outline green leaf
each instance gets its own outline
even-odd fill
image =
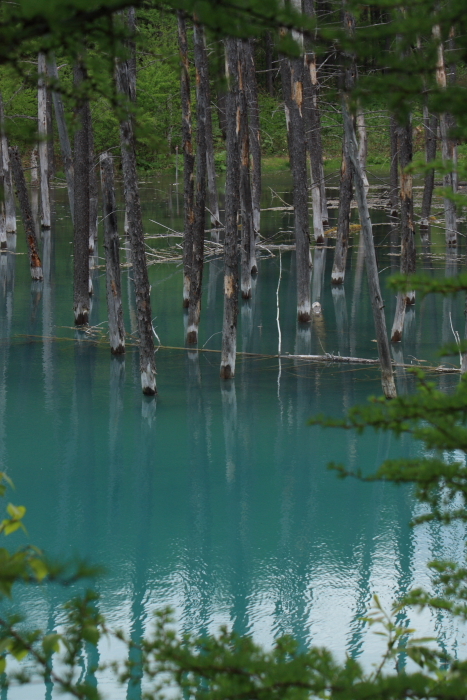
[[[42,559],[33,558],[29,563],[35,574],[38,581],[40,582],[47,576],[49,572],[48,568]]]
[[[24,517],[24,516],[26,512],[26,508],[23,506],[16,506],[10,503],[9,503],[6,510],[11,517],[12,518],[16,520],[19,520]]]
[[[58,633],[55,633],[44,636],[42,641],[42,645],[45,655],[49,656],[60,651],[60,644],[59,644],[61,637]]]
[[[4,673],[6,669],[6,659],[5,657],[1,657],[0,660],[0,674]]]

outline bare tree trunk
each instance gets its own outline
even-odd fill
[[[397,394],[394,381],[384,313],[384,304],[380,290],[379,277],[374,246],[371,221],[367,202],[363,176],[358,155],[358,147],[355,133],[346,98],[343,99],[343,113],[345,133],[349,144],[349,153],[354,169],[356,194],[362,228],[362,233],[365,243],[365,257],[375,328],[378,350],[382,373],[382,386],[384,395],[388,398],[395,398]]]
[[[51,182],[55,176],[55,163],[54,142],[53,119],[53,106],[51,90],[48,86],[46,92],[46,103],[47,125],[47,139],[48,161],[49,188]]]
[[[98,210],[99,206],[98,197],[98,190],[97,167],[95,155],[93,127],[91,115],[90,114],[89,125],[89,194],[90,198],[89,207],[89,254],[92,256],[97,248],[98,228]]]
[[[43,280],[42,265],[41,260],[39,255],[33,217],[29,200],[27,187],[21,163],[20,155],[17,147],[10,147],[9,153],[17,195],[20,206],[27,241],[30,266],[30,271],[32,280]]]
[[[429,219],[431,210],[435,171],[432,168],[426,171],[425,177],[422,204],[421,209],[420,232],[423,239],[428,239],[429,235]],[[434,160],[436,156],[438,118],[434,115],[430,115],[428,111],[428,106],[425,104],[423,108],[423,115],[425,138],[425,151],[427,164]]]
[[[187,334],[186,339],[187,344],[196,344],[198,340],[198,331],[200,318],[204,256],[205,214],[207,168],[206,143],[206,117],[209,106],[209,97],[207,67],[203,26],[194,23],[194,52],[196,72],[197,100],[197,143],[196,166],[195,205],[195,214],[193,232],[193,242]]]
[[[74,174],[75,180],[74,199],[74,256],[73,260],[74,270],[74,309],[75,325],[83,325],[88,323],[90,303],[89,296],[89,178],[90,165],[89,158],[90,151],[89,140],[91,115],[88,100],[83,100],[77,108],[78,127],[75,133],[74,144]],[[76,63],[74,67],[74,85],[78,88],[86,77],[85,70],[80,64]]]
[[[229,85],[226,108],[227,124],[227,167],[225,201],[224,277],[224,308],[220,376],[224,379],[231,379],[235,374],[237,327],[238,305],[238,256],[237,233],[237,216],[239,208],[240,157],[239,152],[239,135],[237,121],[237,113],[239,106],[239,89],[237,40],[229,37],[225,40],[226,50],[226,75]]]
[[[368,144],[368,139],[364,113],[360,105],[357,107],[356,121],[356,125],[358,137],[358,154],[364,180],[365,187],[368,193],[369,187],[366,171]]]
[[[103,207],[104,233],[104,246],[106,262],[106,285],[109,328],[109,340],[112,354],[121,354],[125,352],[125,333],[121,297],[121,283],[120,270],[119,247],[115,194],[113,159],[108,153],[101,153],[100,161]]]
[[[238,44],[239,84],[239,105],[238,118],[240,122],[239,126],[240,152],[240,193],[242,236],[241,257],[241,293],[243,299],[249,299],[251,295],[251,275],[252,269],[256,269],[256,258],[252,259],[252,252],[255,253],[255,234],[253,220],[253,211],[250,172],[250,152],[249,129],[246,88],[247,90],[247,74],[246,63],[248,57],[245,53],[245,49],[248,44],[245,40],[239,40]]]
[[[273,56],[274,44],[271,33],[267,32],[265,35],[265,50],[266,72],[266,79],[267,91],[270,96],[274,97],[273,62]]]
[[[145,252],[144,234],[137,176],[135,145],[133,125],[130,113],[120,122],[120,133],[125,202],[128,217],[129,235],[133,268],[139,338],[141,384],[143,393],[147,395],[153,395],[157,394],[155,357],[150,296],[150,289]],[[126,99],[131,99],[131,86],[128,63],[121,61],[116,68],[117,85],[119,90]]]
[[[188,47],[185,18],[183,11],[178,11],[178,27],[179,47],[181,63],[181,92],[182,114],[182,133],[184,160],[184,242],[183,257],[184,271],[183,294],[183,305],[186,309],[189,304],[191,270],[193,247],[194,201],[194,167],[195,159],[193,154],[190,81],[189,68]]]
[[[391,114],[390,119],[390,149],[391,153],[390,170],[389,195],[389,206],[391,216],[397,216],[399,204],[399,152],[397,122],[395,116]]]
[[[5,214],[5,227],[6,233],[16,233],[16,211],[14,199],[14,194],[12,178],[12,171],[10,165],[9,159],[8,142],[4,128],[4,119],[3,100],[0,92],[0,127],[1,149],[1,167],[3,174],[3,186]]]
[[[339,285],[344,283],[347,256],[349,241],[349,233],[353,183],[353,168],[349,153],[349,148],[347,139],[344,133],[340,186],[339,193],[339,210],[337,228],[337,236],[331,280],[333,285]]]
[[[59,92],[53,89],[52,95],[62,156],[63,165],[67,184],[68,196],[72,221],[74,221],[74,180],[73,159],[67,124],[66,124],[64,107],[62,98]],[[48,72],[53,81],[58,83],[58,74],[55,57],[50,55],[48,65]]]
[[[258,97],[253,39],[250,38],[247,42],[244,42],[244,49],[246,73],[245,76],[248,110],[249,131],[251,163],[251,172],[253,215],[253,223],[255,236],[258,238],[260,230],[261,194],[262,179],[261,168],[261,140],[260,115]],[[253,273],[257,272],[256,259],[256,253],[255,256],[254,265],[251,271]]]
[[[448,113],[441,113],[439,119],[442,157],[444,165],[451,168],[452,172],[447,172],[443,177],[443,181],[444,187],[456,192],[456,175],[455,170],[457,157],[455,144],[449,136],[450,122]],[[454,201],[448,197],[444,197],[444,202],[446,233],[446,244],[452,246],[457,246],[457,229],[456,206]],[[446,69],[445,65],[443,44],[441,40],[440,29],[437,24],[433,29],[433,34],[438,43],[438,56],[436,72],[436,80],[439,87],[445,89],[447,84]]]
[[[416,264],[415,231],[413,216],[413,175],[405,171],[412,164],[412,125],[410,120],[405,126],[401,128],[399,141],[400,145],[400,153],[399,157],[401,182],[400,186],[401,202],[401,272],[408,275],[415,272]],[[409,305],[415,303],[415,292],[406,292],[406,303]]]
[[[221,227],[217,185],[215,168],[213,130],[212,123],[212,110],[210,94],[209,73],[209,67],[205,33],[203,29],[203,62],[202,79],[206,82],[203,86],[203,93],[205,94],[206,106],[206,115],[205,119],[206,123],[205,136],[206,142],[207,188],[207,197],[210,214],[211,228],[216,229]],[[218,235],[213,237],[218,240]]]
[[[46,60],[45,52],[39,52],[38,57],[38,71],[39,75],[38,84],[38,123],[39,145],[40,183],[41,192],[42,228],[49,228],[51,227],[50,214],[49,180],[48,149],[47,142],[48,138],[47,125],[47,111],[46,86],[45,77],[47,73]]]

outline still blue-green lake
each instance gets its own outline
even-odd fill
[[[263,251],[252,301],[240,303],[238,345],[239,354],[235,380],[225,384],[219,378],[222,313],[222,259],[212,257],[206,266],[199,353],[185,351],[181,261],[158,262],[150,266],[154,325],[163,347],[157,352],[158,396],[156,401],[141,396],[137,350],[130,339],[124,361],[112,358],[104,341],[106,313],[104,269],[95,269],[91,322],[95,334],[78,334],[72,326],[72,233],[64,189],[55,189],[55,224],[49,237],[43,236],[44,283],[31,285],[22,231],[18,231],[16,251],[0,258],[0,466],[15,482],[14,502],[26,505],[28,539],[55,557],[84,557],[105,567],[107,573],[95,584],[101,595],[99,606],[110,626],[122,628],[136,639],[150,627],[154,609],[171,605],[180,631],[214,633],[223,624],[270,646],[277,635],[293,633],[303,645],[327,645],[339,659],[350,653],[369,666],[377,660],[384,644],[361,619],[371,608],[375,593],[386,607],[413,586],[432,586],[426,563],[435,557],[461,558],[465,544],[465,530],[428,525],[412,530],[407,523],[420,509],[409,488],[339,479],[325,467],[331,460],[370,473],[384,458],[420,454],[423,448],[409,439],[371,432],[361,435],[307,425],[308,418],[318,413],[341,417],[346,409],[381,391],[378,371],[362,365],[312,364],[294,359],[278,359],[277,297],[283,354],[330,353],[374,358],[377,354],[359,236],[352,239],[344,290],[331,289],[332,246],[314,255],[313,298],[322,304],[323,314],[304,329],[297,329],[294,252]],[[407,313],[405,339],[396,349],[397,361],[439,363],[435,350],[441,341],[452,341],[451,325],[464,334],[463,300],[427,297]],[[146,232],[152,236],[182,230],[183,198],[165,177],[142,184]],[[69,592],[40,588],[20,588],[15,599],[32,625],[54,630],[64,618],[59,606]],[[424,633],[434,634],[446,648],[465,656],[466,634],[446,617],[414,613],[406,619]],[[382,284],[399,263],[385,212],[374,210],[375,232]],[[294,223],[288,210],[264,212],[262,235],[284,242]],[[262,206],[272,207],[291,200],[289,175],[269,177]],[[135,333],[130,268],[122,271],[126,330]],[[111,700],[127,697],[107,672],[98,674],[100,686]],[[439,256],[420,264],[450,275],[460,263]],[[10,689],[6,698],[45,698],[43,684],[26,689]],[[404,369],[397,370],[398,391],[412,391],[413,381]],[[104,641],[98,648],[101,662],[123,652]],[[385,290],[387,322],[391,327],[395,304],[394,295]],[[160,251],[181,241],[148,238],[148,245]],[[457,375],[444,375],[438,380],[447,390],[458,381]],[[434,232],[435,250],[442,252],[441,234]],[[15,542],[26,542],[26,536],[18,533]]]

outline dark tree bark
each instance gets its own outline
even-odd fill
[[[98,190],[97,167],[95,154],[93,129],[91,115],[89,121],[89,135],[88,139],[89,145],[89,194],[90,198],[89,207],[89,254],[92,256],[97,248],[98,226],[98,209],[99,205],[98,198]]]
[[[74,176],[72,151],[66,122],[63,101],[61,95],[57,91],[53,90],[52,95],[59,138],[62,156],[63,165],[67,184],[68,196],[72,221],[74,221]],[[54,81],[58,83],[58,74],[55,57],[51,56],[48,63],[48,72],[50,77]]]
[[[204,255],[205,213],[207,168],[206,145],[206,125],[209,94],[206,55],[204,41],[204,32],[203,27],[195,23],[194,28],[194,50],[196,73],[197,99],[197,143],[196,164],[195,213],[193,231],[193,246],[190,285],[190,291],[187,334],[186,339],[187,344],[196,344],[198,340],[198,329],[200,320]]]
[[[128,222],[128,230],[131,253],[136,300],[137,321],[139,336],[140,369],[142,390],[145,395],[153,395],[157,394],[156,381],[156,371],[149,282],[147,268],[141,207],[138,187],[134,131],[131,114],[127,113],[126,117],[120,122],[120,133],[125,203]],[[122,61],[117,65],[116,74],[118,90],[128,101],[131,96],[131,86],[128,62]]]
[[[183,257],[184,271],[183,294],[183,305],[186,309],[189,304],[191,270],[193,247],[194,201],[194,170],[195,158],[193,154],[190,80],[189,69],[188,46],[185,20],[183,11],[178,11],[178,33],[181,64],[181,93],[182,115],[182,137],[184,160],[184,240]]]
[[[237,325],[238,307],[238,256],[237,233],[237,216],[239,209],[239,193],[240,171],[239,138],[237,122],[237,113],[239,106],[238,61],[237,40],[233,38],[227,38],[225,42],[226,48],[226,69],[229,88],[227,96],[227,167],[225,201],[224,277],[224,308],[220,376],[224,379],[231,379],[235,374]]]
[[[74,176],[75,180],[74,201],[75,216],[74,221],[74,309],[75,325],[88,324],[90,303],[89,298],[89,182],[90,162],[89,158],[90,148],[89,144],[90,122],[91,118],[88,100],[82,100],[77,109],[78,127],[75,133],[74,146]],[[84,68],[77,63],[74,67],[74,83],[77,89],[86,77]]]
[[[432,200],[434,185],[434,180],[435,172],[433,167],[425,172],[423,196],[421,209],[420,232],[422,239],[428,240],[429,236],[429,219],[431,212]],[[425,152],[427,164],[434,160],[436,156],[437,144],[437,135],[438,119],[436,115],[430,115],[428,111],[428,106],[424,104],[423,113],[425,140]]]
[[[106,289],[109,325],[109,340],[112,354],[123,354],[125,350],[125,333],[121,297],[121,284],[119,250],[119,243],[116,208],[113,160],[109,153],[103,153],[100,157],[100,163],[103,205],[104,237],[104,245],[106,264]]]
[[[240,196],[242,235],[241,254],[241,290],[242,298],[247,299],[251,298],[251,275],[252,269],[256,270],[255,243],[255,234],[253,220],[253,211],[250,172],[250,151],[249,128],[247,101],[247,72],[246,63],[248,59],[246,51],[248,42],[239,40],[238,44],[239,68],[239,105],[238,118],[239,122],[240,172]]]
[[[30,266],[30,271],[32,280],[43,280],[42,265],[38,250],[35,228],[28,193],[27,187],[21,163],[20,155],[17,147],[10,147],[9,153],[17,195],[20,206],[27,241]]]
[[[244,43],[245,66],[246,70],[245,74],[246,90],[248,110],[251,164],[251,172],[253,215],[253,221],[255,236],[259,237],[260,227],[261,199],[261,140],[260,115],[258,97],[258,88],[257,84],[253,40],[251,39]],[[257,271],[256,262],[256,255],[254,255],[254,266],[251,270],[253,274]]]
[[[349,146],[349,152],[354,170],[356,195],[359,211],[365,248],[365,259],[377,341],[379,358],[381,364],[383,393],[388,398],[393,398],[397,396],[394,380],[384,312],[384,303],[381,293],[372,230],[372,226],[367,201],[363,175],[358,156],[358,147],[354,128],[346,98],[343,102],[343,114],[345,131]]]
[[[391,114],[390,119],[390,150],[391,154],[390,169],[389,192],[389,206],[391,216],[397,216],[399,208],[399,151],[397,123],[395,116]]]
[[[281,73],[285,106],[290,159],[292,168],[294,213],[295,221],[296,264],[297,272],[297,313],[299,322],[308,322],[311,318],[310,271],[311,267],[308,207],[308,187],[305,140],[305,129],[303,113],[303,84],[304,64],[301,58],[292,59],[282,58]],[[324,243],[324,237],[317,239],[317,243]]]

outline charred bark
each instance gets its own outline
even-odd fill
[[[83,325],[88,323],[90,303],[89,296],[89,180],[90,165],[89,156],[90,151],[89,138],[91,117],[89,103],[85,98],[79,104],[77,111],[78,127],[75,133],[74,144],[74,176],[75,180],[74,199],[74,256],[73,260],[74,268],[74,309],[75,325]],[[85,69],[77,63],[74,68],[74,84],[77,89],[86,77]]]
[[[134,129],[130,112],[120,121],[120,134],[125,203],[128,220],[128,230],[133,270],[139,338],[140,370],[142,390],[145,395],[153,395],[157,394],[156,381],[156,370],[149,282],[146,259],[142,217],[137,174]],[[122,61],[117,66],[116,71],[117,85],[119,92],[129,101],[131,97],[131,85],[128,62]]]
[[[104,231],[104,245],[106,264],[106,289],[109,325],[109,340],[112,354],[123,354],[125,350],[125,333],[121,297],[121,286],[118,231],[115,194],[113,159],[107,152],[100,155],[100,164],[102,191]]]
[[[27,242],[31,276],[32,280],[43,280],[42,265],[38,249],[34,223],[28,193],[27,187],[21,163],[20,155],[17,147],[10,147],[9,152],[15,186],[25,229]]]
[[[238,61],[237,40],[233,38],[227,38],[225,42],[226,50],[226,70],[229,87],[226,106],[227,120],[227,167],[225,201],[224,277],[224,306],[220,376],[224,379],[231,379],[235,374],[237,325],[238,307],[238,256],[237,233],[237,216],[239,208],[240,159],[238,121],[239,104]]]
[[[184,161],[184,236],[183,259],[184,271],[183,294],[183,305],[186,309],[189,304],[191,270],[193,247],[194,203],[194,170],[195,158],[193,154],[192,133],[191,99],[187,35],[184,12],[178,11],[178,34],[181,65],[181,93],[182,115],[182,137]]]
[[[187,335],[186,340],[187,344],[196,344],[198,340],[198,332],[201,310],[202,283],[204,259],[204,246],[206,187],[207,171],[206,138],[207,113],[209,106],[209,89],[203,27],[195,23],[194,28],[194,50],[196,74],[197,98],[197,143],[196,164],[195,213],[193,231],[193,247],[191,269]]]

